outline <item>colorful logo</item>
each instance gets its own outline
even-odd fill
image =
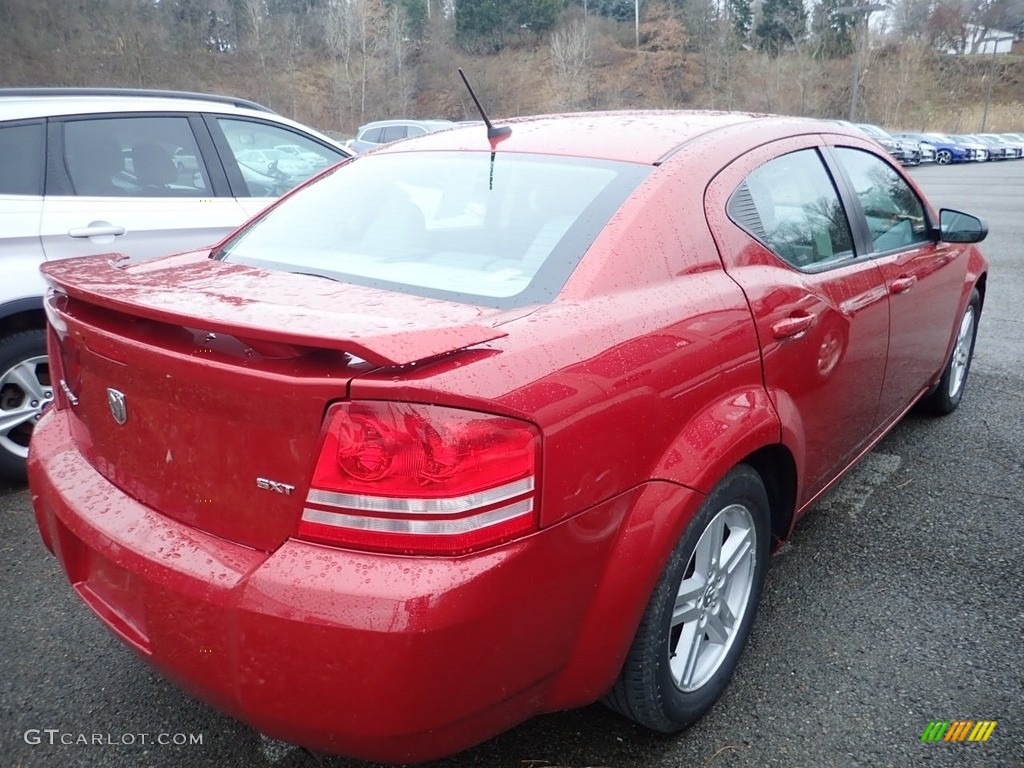
[[[982,720],[984,721],[931,721],[925,729],[921,737],[922,742],[935,742],[939,741],[956,742],[968,741],[981,742],[988,740],[997,724],[997,721]]]

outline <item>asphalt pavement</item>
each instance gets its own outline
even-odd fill
[[[772,561],[757,624],[734,680],[710,715],[675,738],[652,735],[597,706],[537,718],[466,753],[432,764],[433,768],[523,768],[840,767],[969,766],[1024,767],[1024,401],[1024,161],[916,169],[912,174],[937,206],[960,208],[984,216],[991,228],[983,248],[993,264],[966,398],[957,413],[943,420],[910,415],[840,486],[802,520],[789,543]],[[366,764],[314,753],[269,739],[189,698],[149,669],[115,639],[73,594],[53,557],[42,548],[31,514],[27,490],[0,487],[0,768],[186,768],[247,766],[277,768],[365,768]],[[935,720],[996,720],[990,740],[978,743],[921,742],[926,725]]]

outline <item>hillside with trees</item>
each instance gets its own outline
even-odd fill
[[[960,131],[979,131],[985,101],[989,99],[988,130],[1024,130],[1024,62],[1019,56],[976,53],[989,29],[1024,34],[1024,0],[893,0],[885,13],[841,0],[657,0],[0,0],[0,86],[130,86],[222,92],[255,99],[303,122],[347,136],[368,120],[399,116],[463,119],[476,117],[455,70],[465,68],[493,116],[580,110],[639,108],[708,108],[847,118],[854,108],[857,119],[902,128]]]

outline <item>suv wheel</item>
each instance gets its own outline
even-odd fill
[[[25,466],[31,433],[45,406],[53,401],[54,395],[49,373],[45,333],[42,329],[31,329],[10,334],[0,339],[0,478],[22,482],[25,478]]]

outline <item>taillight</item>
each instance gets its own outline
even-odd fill
[[[540,432],[531,424],[512,418],[440,406],[380,401],[340,403],[328,412],[322,445],[297,534],[301,538],[327,544],[410,554],[459,554],[486,547],[536,530],[536,473]]]
[[[67,294],[50,287],[44,301],[44,310],[51,330],[48,341],[51,365],[50,375],[54,386],[56,404],[58,408],[66,408],[70,405],[76,405],[81,379],[81,361],[78,347],[70,333],[62,315],[68,304]]]

